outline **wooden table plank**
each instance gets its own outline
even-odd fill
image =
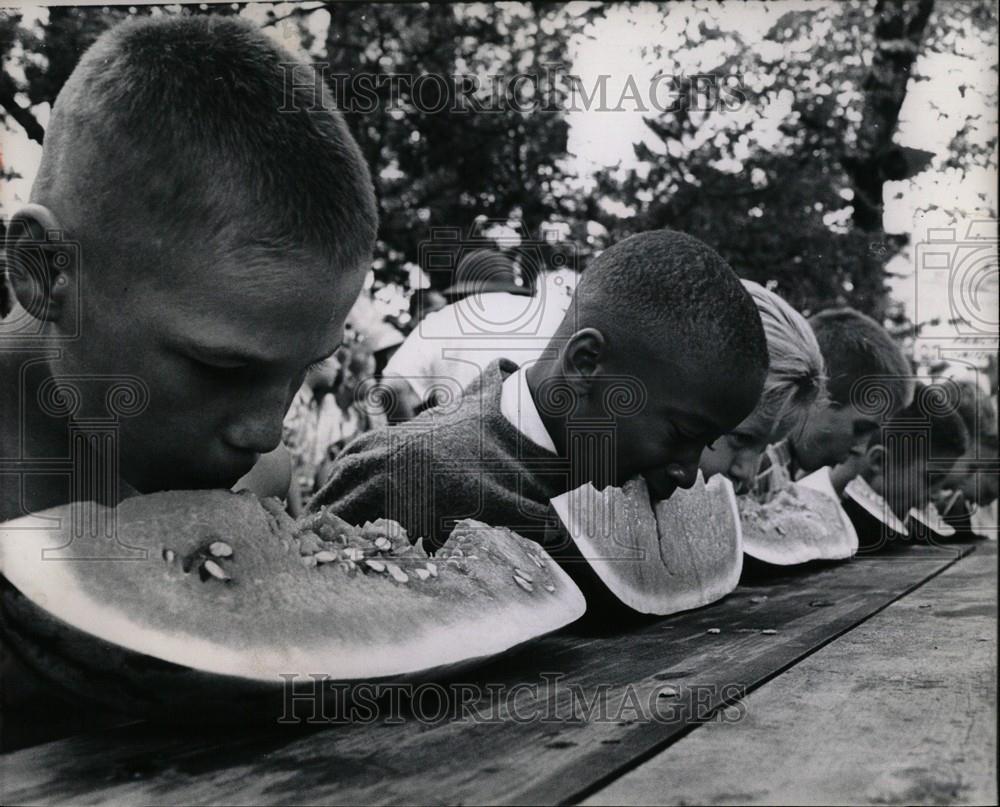
[[[774,676],[950,565],[966,547],[951,550],[911,547],[894,553],[821,568],[794,571],[770,581],[744,587],[713,607],[601,635],[569,630],[535,643],[484,668],[463,682],[489,695],[475,704],[480,713],[497,720],[447,719],[432,724],[416,720],[340,725],[308,733],[287,730],[206,732],[196,730],[132,727],[69,739],[3,756],[4,802],[26,804],[145,803],[552,803],[572,801],[663,747],[717,707]],[[584,703],[603,691],[607,709],[587,715]],[[659,697],[665,685],[680,688],[680,698]],[[486,685],[505,698],[494,710]]]
[[[997,544],[991,543],[748,696],[740,722],[706,724],[586,800],[585,805],[688,803],[697,804],[997,804]]]

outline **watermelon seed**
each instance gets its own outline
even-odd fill
[[[381,561],[373,559],[367,559],[365,562],[367,566],[376,572],[383,573],[386,569],[386,565]]]
[[[519,576],[529,583],[533,582],[533,578],[529,575],[523,572],[516,568],[515,567],[514,572],[514,576]]]
[[[314,555],[315,560],[319,563],[329,563],[338,560],[338,555],[334,552],[326,550],[322,550]]]
[[[540,568],[544,568],[544,565],[541,559],[537,556],[533,554],[529,553],[530,559]]]
[[[514,573],[513,576],[514,581],[523,589],[531,593],[534,589],[532,584],[518,575],[517,573]]]
[[[304,566],[308,568],[315,567],[317,564],[316,558],[312,555],[304,555],[300,557]]]
[[[383,551],[388,551],[392,549],[392,544],[387,538],[379,536],[381,537],[376,538],[374,542],[376,549]]]
[[[671,686],[666,686],[661,689],[658,695],[660,697],[676,697],[680,694],[678,688]]]
[[[777,630],[773,629],[765,629],[760,632],[764,635],[773,635],[777,634]]]
[[[414,572],[420,580],[426,580],[430,577],[430,573],[425,569],[419,568],[415,568]]]
[[[173,550],[169,549],[164,549],[162,553],[163,559],[168,563],[172,563],[175,558],[175,554]]]
[[[750,597],[750,603],[761,603],[767,600],[767,596],[766,595],[762,596],[756,596]]]
[[[714,634],[712,635],[720,634],[721,630],[718,628],[709,628],[707,631],[708,634]]]
[[[393,578],[395,580],[400,583],[406,583],[409,579],[405,572],[398,566],[393,563],[387,563],[386,567],[389,573]]]
[[[431,562],[426,562],[425,567],[429,573],[433,577],[437,577],[438,573],[437,567],[435,563]]]
[[[556,591],[555,587],[547,583],[544,586],[545,590],[550,593],[554,593]]]
[[[208,549],[209,553],[214,557],[219,558],[225,558],[230,557],[234,554],[232,548],[228,543],[221,541],[216,541],[211,543]]]
[[[209,560],[205,560],[204,564],[201,567],[204,573],[222,581],[227,581],[231,579],[219,565],[215,561]],[[206,579],[203,574],[203,579]]]

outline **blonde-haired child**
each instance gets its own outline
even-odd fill
[[[718,473],[726,475],[740,492],[746,492],[752,485],[762,456],[768,445],[779,442],[802,426],[810,411],[825,393],[825,364],[816,338],[807,320],[778,295],[753,281],[742,280],[756,305],[765,331],[769,361],[769,367],[762,394],[754,411],[733,430],[721,437],[703,451],[699,466],[706,478]]]

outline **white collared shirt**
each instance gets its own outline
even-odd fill
[[[500,405],[501,413],[519,432],[539,446],[555,454],[557,450],[539,414],[528,387],[525,369],[523,367],[507,377],[502,386]]]

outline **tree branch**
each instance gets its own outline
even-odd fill
[[[11,78],[5,72],[0,74],[0,105],[16,122],[20,124],[29,138],[42,145],[44,137],[44,129],[29,109],[23,107],[17,103],[13,88],[16,86]]]

